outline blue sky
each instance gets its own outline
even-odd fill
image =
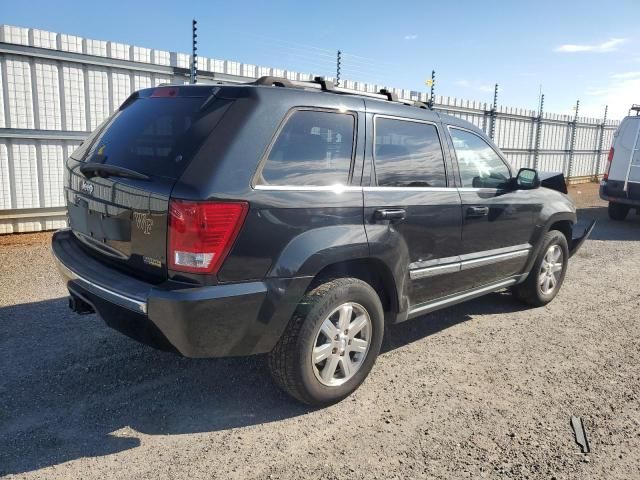
[[[174,51],[190,51],[190,21],[194,16],[199,22],[199,53],[205,56],[329,75],[335,72],[334,59],[336,49],[344,51],[343,77],[410,89],[425,89],[424,80],[434,68],[437,73],[437,94],[491,102],[496,81],[500,86],[499,104],[536,109],[540,84],[545,95],[545,111],[570,114],[577,98],[581,101],[580,114],[601,117],[605,103],[610,105],[610,117],[622,118],[631,103],[640,103],[640,0],[618,0],[614,2],[539,0],[535,2],[490,0],[445,2],[409,1],[379,1],[357,2],[325,0],[320,2],[272,1],[215,2],[211,1],[126,1],[114,0],[90,6],[95,2],[31,0],[7,3],[0,14],[0,22]]]

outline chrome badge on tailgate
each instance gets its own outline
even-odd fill
[[[153,220],[148,213],[138,212],[134,212],[133,215],[135,222],[137,228],[142,231],[146,235],[150,235],[153,224]]]

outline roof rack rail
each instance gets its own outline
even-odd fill
[[[332,81],[328,80],[321,76],[315,76],[313,82],[314,83],[320,84],[322,90],[325,91],[329,91],[334,92],[336,91],[334,83]]]
[[[270,76],[263,76],[252,82],[254,85],[267,86],[272,86],[290,88],[294,87],[293,83],[287,79],[282,77]]]
[[[630,109],[630,113],[631,111],[635,111],[637,116],[638,114],[640,117],[640,104],[633,104]]]
[[[338,94],[363,96],[397,103],[424,109],[431,109],[429,104],[422,102],[405,99],[399,99],[396,93],[384,88],[380,90],[376,93],[372,92],[365,92],[336,86],[332,81],[328,80],[321,76],[316,76],[310,81],[289,80],[283,77],[269,76],[263,76],[252,82],[246,83],[249,85],[268,86],[272,86],[288,88],[313,89],[319,89],[323,91]]]
[[[385,88],[379,90],[379,94],[386,96],[389,101],[398,102],[398,99],[397,94],[394,93]]]

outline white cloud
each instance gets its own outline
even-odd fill
[[[600,44],[564,44],[559,46],[554,50],[557,52],[569,53],[584,52],[604,52],[615,51],[619,45],[625,42],[625,39],[621,38],[612,38]]]
[[[409,34],[404,36],[404,40],[416,40],[418,37],[418,35],[416,34]]]
[[[640,71],[633,71],[631,72],[627,72],[614,74],[610,77],[613,79],[624,80],[629,79],[640,78]]]
[[[620,119],[627,114],[630,106],[634,103],[640,103],[640,72],[625,72],[611,75],[609,84],[604,86],[587,89],[586,94],[590,97],[580,108],[580,112],[581,116],[602,117],[605,105],[609,105],[609,118],[614,119]]]

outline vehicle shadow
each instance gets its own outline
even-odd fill
[[[472,317],[493,314],[504,314],[516,312],[529,308],[518,301],[506,290],[494,293],[425,315],[387,328],[381,351],[385,353],[412,343],[456,325],[472,319]]]
[[[624,221],[617,221],[611,220],[608,216],[607,207],[597,206],[591,207],[581,208],[577,210],[578,222],[578,228],[582,227],[586,227],[591,220],[596,220],[597,223],[589,239],[596,240],[636,241],[640,240],[640,215],[638,215],[632,210]]]
[[[104,456],[140,446],[140,435],[179,434],[224,430],[243,426],[267,423],[306,414],[313,410],[292,400],[273,385],[269,377],[263,357],[195,360],[157,351],[133,341],[110,329],[94,315],[79,316],[68,311],[65,298],[0,308],[0,423],[0,476],[31,471],[82,457]],[[483,314],[507,313],[522,308],[507,294],[497,293],[389,328],[383,347],[385,353]]]
[[[151,349],[109,329],[96,315],[78,316],[68,311],[65,298],[0,308],[0,475],[29,471],[81,457],[106,455],[139,446],[140,442],[135,432],[147,434],[173,434],[220,430],[270,422],[303,414],[310,410],[291,400],[271,383],[261,357],[195,360]]]

